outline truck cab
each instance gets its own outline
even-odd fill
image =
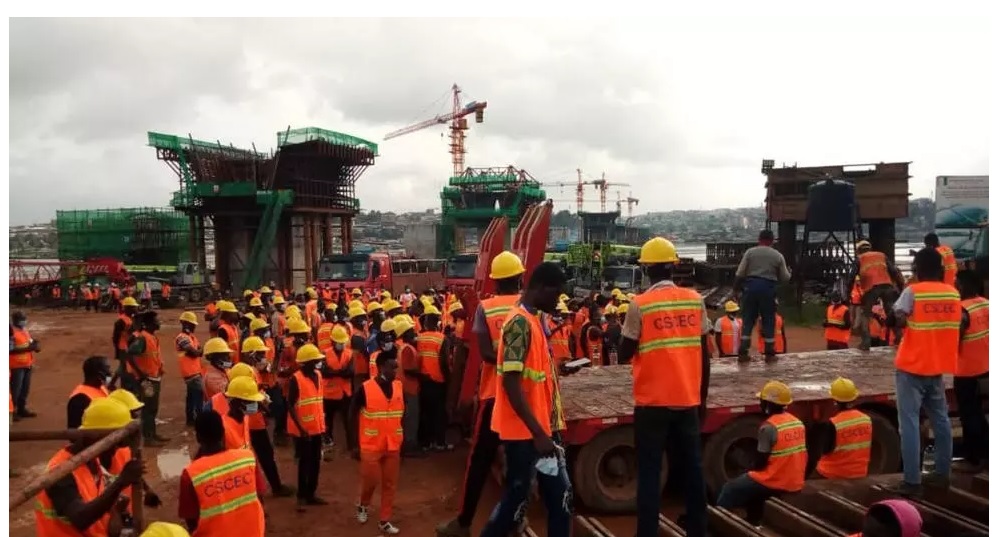
[[[446,262],[444,272],[445,284],[447,289],[473,288],[474,282],[477,260],[479,256],[476,254],[462,254],[450,258]]]
[[[352,253],[350,254],[336,254],[323,256],[319,260],[316,272],[316,279],[318,283],[326,283],[335,285],[344,284],[346,288],[362,287],[366,289],[384,288],[390,290],[392,279],[392,269],[389,255],[384,253]]]

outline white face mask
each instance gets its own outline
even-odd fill
[[[319,370],[323,369],[324,365],[325,364],[321,361],[317,361],[314,366],[315,370]]]
[[[112,374],[104,377],[104,384],[108,386],[109,386],[113,378]]]
[[[263,339],[267,339],[271,337],[272,337],[271,331],[267,330],[268,331],[265,331],[263,335]]]
[[[222,361],[218,362],[221,368],[224,369],[229,369],[233,366],[233,362],[229,360],[230,361]]]
[[[335,351],[341,353],[344,349],[345,345],[343,344],[336,343],[334,346]]]
[[[389,351],[393,349],[394,347],[394,342],[387,342],[382,345],[382,350],[385,351]]]
[[[256,414],[258,411],[258,402],[250,402],[245,404],[245,414],[248,415]]]

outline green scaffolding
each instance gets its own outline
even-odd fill
[[[322,140],[332,144],[353,147],[365,148],[371,151],[375,156],[379,156],[377,144],[368,141],[351,135],[315,127],[305,127],[307,128],[290,129],[277,133],[277,146],[282,147],[286,145],[290,145],[308,142],[314,140]]]
[[[129,264],[172,265],[189,260],[189,248],[190,230],[188,217],[177,211],[167,208],[128,208],[124,209],[76,210],[56,211],[56,222],[59,260],[84,260],[97,257],[112,257]]]

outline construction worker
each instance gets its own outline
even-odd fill
[[[783,318],[777,310],[779,305],[775,299],[774,324],[774,355],[783,354],[787,352],[787,337]],[[759,342],[763,340],[760,324],[754,331]],[[767,361],[770,361],[770,354],[765,354]]]
[[[107,535],[112,515],[118,516],[120,512],[114,509],[121,494],[128,488],[141,480],[142,466],[138,460],[130,460],[123,464],[116,480],[108,481],[98,458],[94,458],[75,468],[72,472],[39,493],[35,505],[35,534],[41,536],[90,536]],[[131,419],[128,409],[119,401],[108,398],[94,400],[84,413],[80,429],[119,429],[129,424]],[[62,448],[48,461],[46,467],[49,471],[65,463],[96,442],[97,438],[81,438]],[[113,453],[118,446],[113,446],[106,452]]]
[[[370,503],[377,486],[381,486],[381,503],[378,528],[381,534],[396,535],[401,531],[391,522],[393,503],[399,478],[400,458],[404,437],[402,423],[405,407],[402,382],[396,378],[398,349],[392,349],[377,354],[376,361],[377,376],[362,383],[352,400],[352,413],[359,416],[359,429],[363,431],[359,444],[360,454],[360,498],[357,504],[356,519],[361,525],[367,522]]]
[[[618,365],[618,345],[621,339],[621,334],[622,326],[619,322],[618,306],[610,305],[605,308],[604,314],[606,322],[603,338],[602,345],[604,360],[604,365]],[[619,296],[624,297],[620,291]]]
[[[558,366],[573,359],[575,342],[572,336],[571,326],[565,317],[569,311],[565,303],[561,301],[558,303],[556,311],[550,318],[549,334],[549,339],[552,355]]]
[[[554,312],[566,278],[557,263],[544,262],[538,265],[530,277],[527,287],[519,302],[510,307],[502,327],[497,353],[497,369],[502,380],[497,387],[491,426],[503,444],[506,461],[506,475],[503,495],[481,533],[481,537],[504,537],[517,528],[524,514],[522,507],[527,502],[534,476],[547,511],[547,535],[551,537],[566,537],[570,535],[572,512],[572,488],[567,474],[564,449],[560,444],[560,431],[565,429],[559,392],[557,371],[553,364],[540,312],[550,314]]]
[[[887,316],[891,316],[892,307],[904,282],[902,274],[895,266],[891,259],[882,252],[872,250],[870,242],[861,239],[856,245],[857,259],[848,289],[852,288],[858,275],[861,289],[861,314],[864,320],[869,319],[874,305],[882,301]],[[860,328],[861,342],[859,348],[863,350],[869,350],[871,344],[868,323],[862,322]],[[900,339],[900,333],[896,333],[896,337]]]
[[[283,296],[274,296],[272,302],[274,311],[272,313],[269,318],[269,323],[273,329],[274,337],[281,338],[285,335],[286,327],[286,317],[285,310],[286,302]]]
[[[317,327],[315,339],[316,345],[323,353],[330,349],[332,346],[331,332],[336,325],[336,315],[334,309],[330,308],[325,308],[323,318],[321,324]]]
[[[710,372],[708,346],[709,322],[702,297],[692,289],[677,287],[673,281],[673,270],[680,259],[672,242],[660,237],[656,237],[643,244],[638,260],[651,283],[646,292],[635,297],[630,303],[618,350],[620,364],[632,363],[633,378],[635,443],[638,456],[637,513],[637,537],[655,536],[657,531],[661,490],[660,476],[667,440],[671,441],[676,459],[686,469],[684,486],[688,537],[704,537],[706,528],[706,497],[700,450],[700,422],[704,419]]]
[[[941,255],[944,272],[943,283],[951,286],[955,285],[956,277],[958,270],[957,260],[954,252],[949,246],[940,244],[939,238],[935,232],[929,232],[924,237],[924,243],[926,247],[936,250]]]
[[[223,397],[215,396],[211,401],[211,409],[221,413],[225,432],[225,441],[227,449],[251,449],[250,416],[259,416],[259,403],[265,400],[265,396],[259,391],[257,383],[252,377],[253,373],[250,367],[241,363],[235,365],[229,372],[230,376],[228,385]],[[248,370],[239,371],[243,366],[248,367]]]
[[[905,288],[894,305],[894,325],[903,331],[895,358],[896,374],[896,394],[902,451],[903,481],[896,491],[902,495],[917,496],[922,490],[920,467],[920,412],[924,408],[934,433],[935,471],[925,479],[929,483],[944,486],[948,484],[952,457],[952,433],[942,375],[956,373],[961,336],[969,327],[969,314],[962,308],[960,295],[955,287],[943,283],[944,269],[940,253],[933,249],[925,248],[916,253],[913,261],[916,281]]]
[[[240,314],[237,308],[232,302],[226,300],[218,302],[219,322],[217,332],[217,336],[225,340],[229,349],[232,351],[231,355],[233,363],[238,363],[240,358],[239,343],[241,338],[240,332],[236,326],[240,319]]]
[[[305,321],[294,315],[289,315],[287,323],[288,336],[283,339],[282,351],[277,366],[277,381],[280,386],[284,411],[274,416],[274,443],[278,446],[286,445],[289,441],[287,435],[287,423],[289,402],[287,401],[290,379],[299,368],[297,361],[297,354],[299,349],[308,343],[310,339],[310,330]]]
[[[204,401],[203,367],[201,361],[202,351],[198,340],[194,333],[198,324],[196,314],[191,311],[184,311],[179,318],[181,330],[177,335],[174,342],[178,363],[178,370],[185,383],[186,389],[185,408],[186,426],[193,426]]]
[[[350,451],[355,447],[352,443],[354,439],[350,432],[349,406],[352,393],[353,369],[353,362],[354,351],[349,345],[350,335],[348,329],[337,324],[331,331],[330,337],[332,342],[331,348],[324,352],[325,363],[322,369],[323,387],[323,402],[325,422],[325,432],[323,440],[324,445],[329,448],[334,446],[334,417],[341,414],[343,426],[347,439],[347,447]],[[361,362],[363,354],[357,354]]]
[[[803,489],[807,464],[806,433],[804,423],[784,409],[793,402],[790,388],[780,381],[768,381],[758,395],[761,410],[767,417],[758,431],[758,442],[751,470],[724,484],[717,500],[717,506],[728,509],[746,508],[746,520],[754,525],[759,524],[765,500],[786,492],[796,492]]]
[[[265,520],[262,505],[262,496],[265,491],[263,479],[252,451],[245,449],[227,449],[225,445],[225,431],[221,416],[215,411],[206,411],[199,416],[195,425],[196,437],[199,447],[194,459],[181,473],[178,506],[178,514],[193,535],[202,536],[228,535],[234,532],[243,537],[262,537],[265,533]]]
[[[869,416],[854,407],[859,393],[851,379],[838,378],[830,384],[829,396],[836,402],[838,412],[826,423],[821,423],[816,426],[820,440],[818,448],[821,454],[816,467],[817,474],[830,479],[854,479],[867,477],[870,460],[873,424]]]
[[[324,362],[324,356],[318,348],[311,344],[305,344],[297,351],[296,360],[300,368],[290,378],[288,386],[288,433],[295,438],[296,450],[298,457],[298,477],[297,508],[299,512],[303,512],[306,505],[327,505],[327,501],[316,496],[322,453],[322,438],[325,431],[325,422],[323,404],[323,382],[320,370]]]
[[[439,329],[441,321],[441,313],[435,305],[425,306],[421,319],[422,329],[417,338],[418,361],[420,366],[420,405],[421,412],[419,430],[422,436],[417,440],[422,446],[434,451],[450,451],[453,447],[446,440],[446,433],[448,422],[446,407],[447,395],[446,381],[449,374],[449,363],[443,358],[448,355],[450,343]]]
[[[871,340],[871,347],[877,347],[894,345],[895,342],[893,329],[887,326],[887,318],[882,304],[880,301],[873,306],[870,318],[866,320]]]
[[[830,303],[827,307],[826,313],[826,317],[823,324],[827,350],[848,349],[851,332],[851,315],[848,307],[843,301],[840,292],[835,290],[830,293]]]
[[[107,386],[112,376],[110,366],[106,358],[102,356],[90,356],[82,363],[83,382],[72,391],[67,402],[67,429],[75,429],[80,426],[83,414],[92,401],[98,399],[106,397],[109,392]]]
[[[312,287],[308,287],[305,289],[306,301],[304,304],[304,314],[303,318],[313,329],[318,327],[310,324],[314,318],[314,314],[317,312],[318,302],[318,295],[316,290]]]
[[[987,393],[989,366],[989,302],[983,296],[984,282],[980,274],[973,270],[963,270],[957,273],[956,283],[962,299],[961,304],[969,317],[969,323],[961,338],[954,381],[954,386],[963,433],[964,460],[958,464],[963,470],[974,471],[987,467],[989,442],[987,418],[984,409],[984,398],[982,394]]]
[[[421,368],[420,357],[416,346],[417,334],[414,324],[408,316],[400,315],[394,318],[396,339],[397,357],[401,371],[398,376],[403,388],[405,411],[403,420],[404,428],[407,434],[403,450],[404,457],[417,457],[425,455],[418,441],[418,431],[421,417],[419,402],[420,396]]]
[[[114,450],[101,454],[100,459],[102,467],[106,469],[112,479],[117,479],[127,463],[132,460],[133,456],[130,446],[123,445]],[[128,410],[132,420],[141,419],[141,411],[144,406],[132,393],[124,389],[117,389],[110,393],[107,397],[115,400],[124,405]],[[150,507],[158,507],[162,505],[161,500],[143,477],[141,483],[144,495],[143,505]],[[129,487],[124,493],[129,497],[133,497],[133,488]],[[129,499],[127,510],[131,514],[131,503]]]
[[[725,315],[717,320],[714,325],[714,339],[720,356],[724,357],[738,355],[736,342],[741,342],[743,326],[742,320],[736,317],[741,308],[736,302],[729,300],[724,305]],[[748,352],[745,357],[739,356],[739,362],[749,361]]]
[[[525,268],[520,258],[510,251],[503,251],[492,259],[489,276],[496,284],[496,296],[481,300],[474,317],[472,331],[476,338],[481,360],[479,377],[477,415],[462,489],[460,507],[457,517],[436,527],[438,537],[463,537],[469,535],[471,525],[483,488],[495,459],[500,440],[498,436],[492,429],[492,417],[497,387],[497,350],[505,317],[514,305],[518,302]]]
[[[404,286],[404,292],[398,298],[400,306],[406,310],[416,299],[417,297],[411,290],[410,286]]]
[[[367,314],[369,318],[369,334],[366,343],[366,352],[368,356],[379,348],[378,344],[377,335],[379,333],[381,324],[387,319],[381,303],[376,301],[372,301],[367,304]]]
[[[230,380],[238,376],[252,378],[263,398],[257,412],[244,411],[249,427],[249,440],[258,462],[275,496],[292,496],[295,491],[292,487],[283,484],[275,460],[274,448],[268,432],[265,411],[272,415],[274,407],[273,401],[267,390],[275,386],[275,376],[272,372],[272,362],[266,358],[272,351],[259,336],[252,336],[242,342],[242,362],[234,365],[230,371]],[[276,392],[282,401],[282,394],[277,388]],[[219,402],[224,405],[228,399],[223,398]],[[229,383],[229,391],[234,391]]]
[[[130,340],[128,349],[126,377],[131,377],[137,390],[132,391],[144,404],[142,411],[142,429],[146,444],[151,446],[162,445],[169,440],[156,432],[156,418],[158,413],[162,378],[164,371],[160,349],[159,339],[156,333],[160,327],[156,312],[151,310],[140,313],[136,318],[137,331]]]
[[[228,371],[234,365],[231,358],[232,351],[221,337],[216,337],[208,340],[205,344],[203,350],[204,357],[208,362],[203,371],[204,401],[208,401],[216,395],[225,391],[228,383]]]
[[[603,350],[603,339],[605,324],[603,313],[608,304],[608,298],[600,296],[595,296],[587,302],[588,315],[585,322],[581,325],[579,341],[581,346],[582,356],[591,360],[593,366],[599,366],[604,365]]]
[[[749,248],[744,254],[735,274],[733,289],[740,296],[739,301],[743,306],[741,338],[737,352],[740,362],[749,362],[750,338],[757,320],[760,320],[762,339],[758,339],[758,347],[762,346],[765,357],[770,358],[775,354],[775,304],[777,283],[790,281],[790,275],[783,255],[773,247],[775,236],[771,230],[765,229],[759,233],[757,246]]]
[[[117,378],[121,379],[122,387],[134,391],[138,388],[129,382],[133,379],[126,375],[126,359],[128,343],[133,333],[134,318],[138,310],[138,303],[133,297],[124,297],[121,302],[121,307],[117,318],[114,323],[112,333],[112,344],[115,351],[115,358],[118,362],[114,378],[110,386],[115,386]]]

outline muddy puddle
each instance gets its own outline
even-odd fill
[[[161,449],[156,455],[156,466],[162,479],[167,480],[179,477],[186,466],[190,465],[191,457],[187,445],[182,447],[173,449]]]

